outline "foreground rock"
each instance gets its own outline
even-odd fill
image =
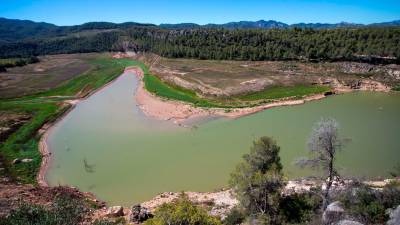
[[[18,158],[17,158],[13,160],[12,163],[12,164],[16,165],[14,164],[24,163],[28,163],[33,161],[33,159],[27,158],[22,159]]]
[[[387,223],[387,225],[399,225],[400,223],[400,204],[396,209],[392,210],[389,215],[390,219]]]
[[[228,212],[239,203],[234,196],[231,190],[225,190],[217,192],[207,192],[203,193],[197,192],[185,192],[189,199],[196,204],[204,206],[208,206],[211,207],[210,214],[214,216],[218,216],[222,218],[225,218]],[[173,201],[179,197],[181,193],[168,192],[160,194],[151,200],[143,203],[141,205],[146,208],[151,212],[155,212],[156,208],[165,203],[169,203]]]
[[[143,207],[139,204],[132,206],[132,208],[128,220],[131,223],[138,224],[143,222],[153,217],[153,215],[147,208]]]
[[[363,225],[363,224],[356,221],[348,220],[343,220],[339,221],[336,225]]]
[[[124,210],[122,206],[111,206],[113,207],[109,207],[106,213],[106,216],[109,217],[117,217],[124,216]]]
[[[24,159],[22,159],[21,162],[26,163],[32,162],[33,160],[34,159],[26,158]]]
[[[339,201],[335,201],[327,206],[327,207],[323,214],[323,220],[324,224],[333,224],[338,221],[339,221],[344,218],[344,214],[345,210],[344,210],[342,205]]]
[[[16,165],[15,164],[21,163],[21,159],[17,158],[13,160],[12,163],[12,164]]]

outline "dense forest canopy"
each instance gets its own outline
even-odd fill
[[[23,34],[18,33],[18,37],[12,42],[10,38],[0,41],[0,57],[25,57],[36,55],[89,52],[118,51],[137,51],[152,52],[165,57],[226,60],[356,60],[394,63],[399,63],[400,51],[400,26],[368,26],[353,28],[320,29],[306,28],[266,29],[236,29],[196,27],[181,29],[167,29],[149,24],[128,23],[118,24],[99,22],[97,23],[89,23],[77,26],[61,27],[43,23],[29,24],[27,33],[33,32],[33,36],[23,38]],[[53,31],[44,36],[42,29],[49,29]]]
[[[255,29],[247,30],[205,29],[176,30],[144,29],[131,29],[127,30],[128,35],[141,50],[154,52],[163,56],[170,57],[178,57],[204,59],[260,60],[285,60],[300,59],[333,60],[356,60],[363,56],[400,57],[400,28],[370,28],[348,29],[339,29],[321,30],[293,28],[294,29],[281,29],[259,30]]]

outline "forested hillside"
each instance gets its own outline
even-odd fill
[[[25,57],[36,55],[89,52],[118,51],[139,51],[152,52],[166,57],[179,58],[242,60],[301,60],[332,61],[339,60],[362,61],[384,63],[399,63],[400,51],[400,27],[381,26],[371,27],[324,29],[300,28],[274,29],[236,29],[214,28],[166,29],[149,24],[126,23],[118,24],[99,22],[67,27],[56,27],[46,24],[41,24],[46,27],[32,28],[31,24],[27,30],[38,29],[49,29],[54,31],[43,36],[41,32],[36,33],[30,38],[21,36],[13,41],[9,39],[0,42],[0,57]]]
[[[166,57],[178,57],[204,59],[261,60],[281,60],[304,59],[327,60],[358,60],[361,58],[369,58],[363,56],[400,57],[400,28],[372,28],[318,30],[294,28],[293,29],[247,30],[205,29],[177,30],[143,29],[129,29],[127,32],[131,40],[138,45],[139,49],[146,51],[151,51]]]

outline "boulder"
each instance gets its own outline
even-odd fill
[[[129,216],[129,222],[131,222],[137,224],[141,223],[147,220],[148,219],[153,217],[153,216],[149,210],[147,208],[143,207],[139,204],[137,205],[132,206],[131,212]]]
[[[113,207],[109,207],[106,213],[106,216],[111,217],[117,217],[124,216],[124,214],[123,207],[121,206],[111,206]]]
[[[21,163],[21,159],[17,158],[13,160],[12,163],[12,164],[16,164]]]
[[[343,220],[339,221],[336,225],[363,225],[363,224],[356,221],[348,220]]]
[[[389,215],[390,219],[388,220],[386,224],[389,225],[396,225],[400,224],[400,204],[398,207],[393,210],[390,211]]]
[[[324,96],[330,96],[335,94],[336,93],[332,91],[328,91],[324,93]]]
[[[328,205],[326,209],[323,214],[323,220],[324,224],[333,224],[343,219],[344,214],[344,210],[341,203],[339,201],[335,201]]]
[[[21,162],[26,163],[34,161],[32,160],[34,159],[26,158],[24,159],[22,159]]]

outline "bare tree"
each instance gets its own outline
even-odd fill
[[[314,169],[321,169],[327,177],[326,182],[326,186],[325,190],[323,194],[323,209],[325,210],[329,202],[329,192],[332,186],[333,180],[335,176],[339,176],[335,166],[336,153],[343,147],[343,141],[340,139],[338,134],[339,126],[336,120],[332,118],[322,118],[314,127],[310,137],[308,141],[308,147],[313,157],[300,159],[297,163],[303,167],[310,167]]]

